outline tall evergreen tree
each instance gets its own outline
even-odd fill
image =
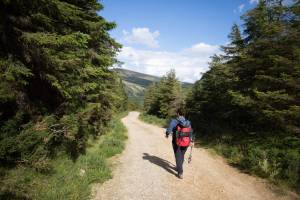
[[[121,46],[111,38],[108,31],[114,28],[116,24],[108,22],[96,13],[102,9],[102,5],[96,0],[49,0],[15,1],[0,0],[0,118],[0,158],[1,164],[12,163],[22,160],[28,160],[29,164],[34,165],[35,161],[30,160],[39,159],[39,154],[35,152],[43,149],[40,154],[47,155],[58,145],[64,145],[71,155],[75,155],[80,151],[84,150],[85,142],[89,134],[100,134],[104,131],[104,127],[110,119],[113,111],[122,108],[126,98],[120,78],[108,68],[116,62],[115,56]],[[44,129],[38,129],[34,124],[44,124]],[[36,153],[38,157],[33,158]]]
[[[241,34],[240,29],[237,24],[233,24],[231,32],[228,37],[230,41],[230,44],[226,46],[223,46],[221,47],[225,55],[224,56],[225,59],[228,60],[236,59],[240,58],[242,53],[245,46],[245,44],[244,39],[243,39]]]
[[[144,108],[146,112],[146,113],[159,116],[160,117],[165,118],[169,118],[175,115],[178,108],[183,106],[184,102],[184,96],[182,92],[181,85],[177,78],[174,70],[172,70],[169,72],[164,76],[162,78],[159,82],[155,83],[147,89],[145,96],[144,104]]]
[[[160,90],[158,98],[159,103],[160,107],[160,111],[159,112],[161,117],[170,117],[176,115],[176,113],[177,109],[183,105],[183,96],[181,87],[180,83],[176,77],[176,75],[175,70],[171,70],[164,76],[160,82]]]
[[[191,119],[197,131],[206,138],[210,138],[219,145],[223,146],[223,154],[231,159],[240,166],[265,177],[269,177],[273,180],[279,180],[297,189],[300,185],[299,171],[300,155],[300,100],[300,28],[299,1],[285,2],[281,0],[260,0],[257,6],[242,17],[244,21],[244,33],[240,34],[238,26],[234,25],[230,34],[230,44],[222,48],[225,54],[213,57],[209,69],[195,85],[187,101],[187,108]]]
[[[238,80],[236,84],[238,89],[234,93],[234,97],[248,99],[247,104],[236,104],[243,107],[246,106],[252,116],[256,119],[255,122],[264,128],[270,127],[272,129],[284,129],[292,131],[289,127],[293,127],[296,121],[288,117],[292,112],[297,112],[298,106],[297,100],[299,93],[298,87],[295,84],[300,76],[299,71],[299,59],[297,58],[295,50],[300,48],[297,44],[297,38],[293,37],[290,33],[300,31],[290,27],[284,16],[287,14],[287,8],[283,6],[281,1],[261,1],[257,8],[254,9],[244,16],[246,28],[245,32],[248,34],[248,39],[247,56],[239,63],[239,67],[234,68],[234,73]],[[260,18],[267,19],[261,21]],[[253,27],[254,23],[258,27]],[[268,125],[272,122],[273,126]],[[295,131],[298,129],[291,128]]]
[[[144,107],[143,107],[146,112],[147,113],[153,115],[157,115],[157,114],[159,111],[159,105],[157,97],[158,89],[158,84],[159,83],[155,82],[153,84],[148,87],[145,93],[144,102]]]

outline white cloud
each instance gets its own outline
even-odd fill
[[[201,73],[207,72],[208,68],[208,63],[210,60],[210,56],[220,52],[218,46],[202,43],[198,43],[189,48],[184,49],[178,52],[161,51],[147,50],[140,50],[132,47],[126,46],[124,47],[118,56],[118,59],[124,63],[123,67],[125,68],[144,73],[159,76],[161,76],[171,69],[175,69],[177,75],[181,81],[192,82],[196,81],[201,77]]]
[[[211,45],[204,43],[198,43],[189,48],[184,50],[183,52],[186,54],[194,55],[199,56],[201,55],[203,57],[211,56],[213,54],[218,51],[219,47],[220,46],[215,45]]]
[[[157,40],[160,34],[158,30],[157,30],[153,32],[150,31],[149,28],[145,27],[146,28],[133,28],[130,33],[129,31],[123,30],[123,39],[126,43],[131,44],[139,44],[144,45],[151,48],[155,48],[159,47],[159,43],[158,40]]]
[[[249,0],[250,5],[251,4],[258,3],[260,1],[258,0]]]
[[[242,4],[238,6],[238,11],[241,12],[242,12],[245,6],[245,4]]]

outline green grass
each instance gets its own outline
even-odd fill
[[[212,149],[218,154],[224,156],[229,164],[239,169],[244,172],[264,178],[268,179],[272,183],[280,187],[282,191],[291,189],[300,194],[300,175],[299,177],[300,169],[300,141],[298,137],[292,136],[279,136],[273,135],[264,137],[260,136],[243,137],[236,135],[235,136],[227,134],[220,137],[206,136],[205,137],[201,136],[198,138],[201,147]]]
[[[162,127],[167,127],[168,124],[168,120],[167,119],[163,119],[153,115],[149,115],[144,113],[142,113],[139,115],[139,119],[147,123],[156,125]]]
[[[124,148],[124,141],[127,137],[126,134],[126,129],[123,125],[120,120],[125,114],[122,114],[115,118],[110,124],[108,133],[96,139],[90,140],[88,143],[89,147],[87,149],[85,154],[80,156],[76,161],[72,161],[67,155],[61,155],[51,162],[53,168],[51,172],[47,174],[38,173],[31,168],[20,166],[12,170],[5,171],[1,169],[2,177],[0,191],[0,199],[43,199],[47,200],[62,199],[90,199],[91,187],[93,183],[102,183],[112,177],[111,171],[107,162],[107,159],[117,154],[121,153]]]

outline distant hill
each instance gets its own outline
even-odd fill
[[[157,82],[162,78],[155,76],[141,73],[125,69],[119,68],[113,69],[118,72],[120,75],[122,79],[125,86],[125,90],[128,96],[129,100],[136,102],[141,105],[143,104],[144,97],[146,88],[152,84],[153,82]],[[191,88],[192,84],[183,82],[182,85],[185,90],[186,91]]]

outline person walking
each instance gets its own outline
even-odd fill
[[[171,133],[172,135],[172,144],[175,157],[176,164],[176,168],[178,173],[178,178],[183,179],[183,165],[185,152],[192,141],[192,129],[190,121],[185,118],[184,113],[182,109],[178,109],[177,111],[177,115],[176,119],[172,119],[167,129],[166,130],[166,137],[167,139]]]

